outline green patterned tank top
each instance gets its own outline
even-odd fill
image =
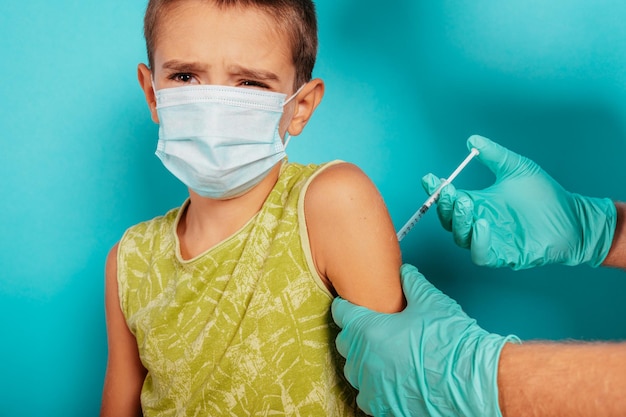
[[[334,340],[338,330],[330,314],[331,295],[320,280],[312,261],[304,215],[304,195],[310,180],[326,166],[284,163],[278,181],[260,211],[238,232],[192,260],[182,260],[175,228],[186,204],[162,216],[129,228],[121,240],[118,251],[118,276],[120,304],[130,330],[136,338],[141,359],[148,372],[142,389],[141,400],[144,416],[335,416],[358,415],[353,388],[343,379],[341,359],[335,351]]]

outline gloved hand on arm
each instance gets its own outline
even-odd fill
[[[333,300],[332,311],[334,321],[343,329],[335,340],[339,353],[346,358],[344,372],[349,382],[358,390],[357,403],[362,410],[375,416],[449,416],[454,415],[490,417],[501,416],[498,404],[497,376],[500,351],[507,341],[519,342],[515,336],[504,337],[486,332],[463,312],[460,306],[429,283],[414,266],[406,264],[401,267],[401,278],[407,306],[402,312],[393,314],[377,313],[339,298]]]
[[[489,168],[496,176],[495,184],[485,189],[476,191],[456,190],[452,184],[444,187],[437,204],[437,211],[442,226],[453,233],[454,240],[459,246],[470,249],[473,262],[478,265],[494,267],[509,266],[514,269],[521,269],[553,263],[572,265],[587,263],[593,266],[601,265],[611,247],[617,219],[616,207],[610,199],[591,198],[568,192],[536,163],[505,148],[483,137],[474,135],[467,140],[468,148],[477,148],[480,152],[476,158]],[[442,182],[431,173],[422,178],[422,185],[430,196]]]

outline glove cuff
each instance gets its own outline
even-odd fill
[[[502,417],[499,405],[499,395],[497,381],[499,361],[502,349],[506,343],[521,343],[519,338],[513,335],[503,336],[485,332],[478,337],[470,337],[458,346],[464,351],[474,352],[465,358],[457,357],[458,364],[464,364],[458,370],[452,380],[456,381],[456,386],[451,395],[451,403],[455,405],[455,413],[469,417]]]
[[[517,336],[511,335],[505,337],[495,334],[488,334],[482,342],[482,347],[476,356],[483,356],[478,358],[483,367],[485,380],[483,380],[484,396],[480,398],[482,405],[481,415],[492,417],[502,417],[499,404],[499,399],[498,380],[497,380],[500,356],[503,348],[506,343],[522,343]]]
[[[613,201],[607,198],[592,198],[574,194],[579,206],[578,211],[581,223],[582,237],[582,246],[580,263],[587,263],[593,267],[600,266],[608,254],[612,244],[617,222],[617,210]]]

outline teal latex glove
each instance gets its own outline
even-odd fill
[[[332,312],[335,322],[343,329],[336,338],[338,352],[346,358],[344,373],[349,382],[358,389],[357,404],[366,412],[375,416],[443,416],[488,417],[501,416],[498,405],[497,368],[501,349],[507,341],[520,341],[514,336],[504,337],[489,333],[478,326],[475,320],[468,317],[457,303],[430,284],[414,266],[406,264],[401,267],[401,279],[408,306],[402,312],[394,314],[377,313],[339,298],[333,301]]]
[[[599,266],[607,256],[613,239],[617,218],[615,204],[609,199],[591,198],[568,192],[534,162],[507,149],[483,137],[474,135],[467,140],[468,148],[476,147],[480,152],[476,158],[489,168],[496,176],[495,184],[485,189],[475,191],[457,190],[451,185],[445,186],[437,203],[437,211],[441,223],[446,230],[452,231],[455,242],[461,247],[470,248],[472,261],[478,265],[497,267],[508,266],[514,269],[521,269],[553,263],[572,265],[587,263],[593,266]],[[422,185],[430,196],[442,182],[431,173],[422,178]]]

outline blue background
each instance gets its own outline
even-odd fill
[[[154,154],[157,133],[136,80],[136,64],[146,60],[141,28],[145,1],[31,0],[24,2],[0,2],[0,326],[0,416],[85,416],[98,414],[106,357],[106,339],[103,302],[103,273],[106,254],[127,227],[181,204],[187,192],[162,166]],[[623,160],[626,155],[626,31],[624,2],[571,0],[451,1],[396,0],[390,9],[373,0],[319,0],[320,52],[315,75],[326,80],[327,95],[304,134],[293,139],[288,149],[292,162],[319,162],[338,158],[356,163],[369,174],[387,201],[395,225],[400,228],[426,198],[418,180],[429,171],[445,177],[467,154],[465,139],[477,132],[537,161],[568,189],[584,194],[623,199],[626,192]],[[617,270],[554,266],[519,272],[475,267],[438,223],[435,212],[429,212],[402,243],[405,260],[417,265],[431,281],[460,302],[464,309],[490,331],[516,334],[523,338],[624,339],[626,274]],[[457,187],[476,188],[488,185],[493,176],[475,161],[456,180]]]

